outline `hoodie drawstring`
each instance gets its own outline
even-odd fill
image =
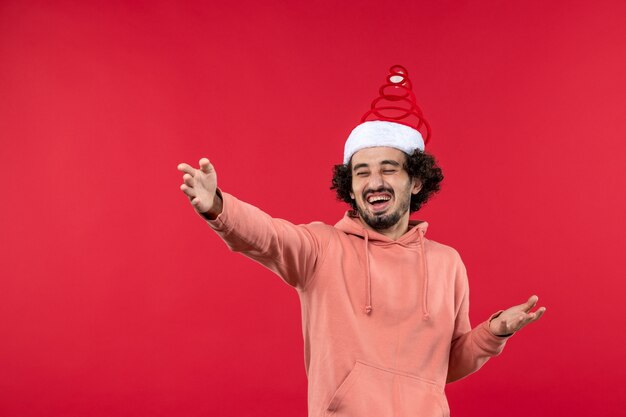
[[[369,315],[372,311],[371,294],[371,276],[369,256],[368,239],[368,234],[366,231],[364,234],[365,253],[366,261],[367,278],[366,287],[366,302],[365,313]]]
[[[426,260],[424,244],[424,231],[420,230],[418,234],[421,252],[422,263],[423,273],[423,287],[422,302],[423,320],[429,320],[430,316],[428,308],[428,286],[429,282],[428,275],[428,270]]]
[[[423,320],[429,320],[430,316],[428,305],[428,292],[429,280],[424,243],[424,230],[419,230],[418,232],[421,255],[422,273],[423,281],[421,305],[422,305]],[[368,233],[364,232],[364,239],[367,277],[366,275],[366,300],[365,313],[369,315],[372,311],[371,276],[369,254],[369,246],[368,244],[369,240]]]

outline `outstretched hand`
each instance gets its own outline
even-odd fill
[[[546,310],[545,306],[539,308],[533,312],[530,311],[536,306],[538,299],[537,295],[533,295],[524,303],[510,308],[504,311],[499,315],[490,321],[489,325],[492,333],[498,336],[503,336],[513,334],[528,324],[538,320],[543,315]]]
[[[195,210],[200,213],[207,213],[212,217],[216,217],[221,211],[221,199],[217,194],[217,175],[214,168],[207,158],[203,158],[199,160],[199,170],[185,163],[178,164],[177,170],[185,173],[183,176],[183,184],[179,187],[187,196]]]

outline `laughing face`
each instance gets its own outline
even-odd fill
[[[351,197],[355,200],[358,213],[367,226],[376,231],[385,234],[391,234],[404,233],[408,227],[410,200],[412,194],[417,194],[421,188],[421,182],[409,176],[404,167],[406,156],[402,151],[388,147],[374,147],[360,150],[354,154],[351,160],[352,172],[352,186]]]

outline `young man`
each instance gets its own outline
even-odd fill
[[[538,301],[535,295],[522,304],[497,313],[472,330],[468,316],[468,282],[463,264],[456,250],[425,238],[427,223],[409,221],[409,215],[438,190],[442,175],[433,158],[424,152],[424,143],[418,131],[397,121],[366,121],[355,128],[346,142],[343,164],[335,167],[333,186],[338,196],[353,207],[335,226],[314,223],[296,226],[284,220],[276,219],[218,189],[216,171],[207,158],[200,159],[198,169],[183,163],[177,168],[184,173],[181,189],[189,198],[193,207],[231,248],[265,265],[297,290],[301,302],[309,396],[309,416],[391,417],[418,416],[449,416],[449,410],[444,392],[445,385],[477,370],[492,356],[499,354],[508,338],[526,325],[540,318],[546,308],[531,311]]]

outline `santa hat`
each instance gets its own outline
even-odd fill
[[[430,138],[430,127],[416,102],[411,83],[408,77],[408,71],[400,65],[395,65],[390,68],[385,84],[380,87],[378,97],[372,101],[370,110],[365,113],[361,119],[361,123],[352,130],[345,144],[343,164],[348,164],[352,156],[358,151],[365,148],[383,146],[396,148],[410,155],[417,149],[423,151]]]

